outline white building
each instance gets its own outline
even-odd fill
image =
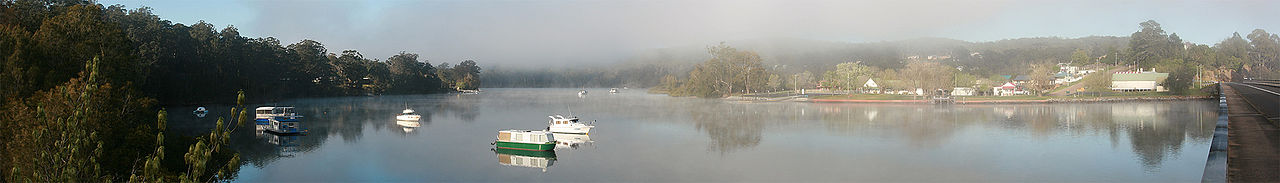
[[[1112,78],[1112,85],[1111,87],[1113,91],[1165,91],[1165,89],[1161,86],[1168,77],[1168,73],[1160,73],[1153,71],[1144,71],[1140,70],[1136,72],[1130,71],[1113,73]]]

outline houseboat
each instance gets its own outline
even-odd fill
[[[547,117],[551,118],[548,123],[548,130],[555,133],[582,134],[589,134],[590,130],[595,127],[592,125],[586,124],[579,122],[579,117],[569,116],[568,117],[557,114],[558,115],[549,116]]]
[[[259,129],[260,129],[270,132],[282,134],[298,134],[306,132],[300,128],[300,118],[303,116],[297,115],[294,111],[294,107],[286,106],[267,106],[265,107],[259,107],[255,109],[255,122]]]
[[[535,151],[546,151],[553,150],[556,144],[552,133],[548,131],[513,130],[503,130],[498,133],[497,138],[494,144],[499,149],[509,149]]]

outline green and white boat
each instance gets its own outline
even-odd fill
[[[556,141],[554,139],[553,133],[548,131],[513,130],[503,130],[500,131],[494,144],[500,149],[509,149],[535,151],[549,151],[554,149],[556,145]]]

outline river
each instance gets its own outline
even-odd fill
[[[297,107],[310,134],[303,136],[279,136],[241,127],[233,138],[231,146],[242,154],[243,163],[236,182],[454,181],[581,182],[615,181],[676,182],[698,181],[759,181],[782,182],[806,181],[983,182],[1200,182],[1217,113],[1215,101],[1048,104],[952,105],[781,103],[748,103],[709,99],[670,97],[632,89],[611,95],[606,89],[589,89],[589,95],[577,96],[578,89],[486,89],[482,94],[443,94],[299,99],[272,103]],[[550,154],[535,154],[494,151],[492,143],[499,129],[544,129],[551,114],[574,114],[598,126],[587,136],[557,136],[567,141]],[[424,115],[417,128],[398,125],[393,117],[407,105]],[[205,123],[213,119],[173,114],[170,121]]]

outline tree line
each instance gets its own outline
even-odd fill
[[[1053,80],[1059,63],[1097,69],[1115,68],[1152,69],[1170,74],[1164,86],[1177,94],[1184,94],[1199,89],[1194,82],[1239,81],[1245,77],[1280,79],[1277,57],[1280,53],[1280,38],[1259,28],[1246,35],[1236,34],[1213,45],[1184,43],[1175,33],[1166,33],[1154,20],[1138,23],[1139,30],[1128,36],[1094,36],[1070,39],[1049,37],[1012,39],[978,43],[938,38],[926,38],[887,42],[841,44],[828,42],[787,40],[776,43],[757,41],[734,45],[733,49],[755,53],[761,61],[759,67],[768,73],[762,76],[752,75],[756,81],[734,81],[734,91],[730,92],[725,81],[707,82],[708,86],[717,84],[721,89],[708,88],[693,95],[721,96],[725,93],[739,93],[811,88],[819,85],[842,89],[857,89],[869,78],[875,78],[882,88],[905,89],[949,89],[953,87],[975,87],[980,92],[1003,83],[1018,75],[1029,76],[1028,90],[1040,94],[1057,87]],[[497,83],[496,87],[652,87],[655,91],[680,93],[681,83],[694,80],[694,71],[698,71],[698,79],[706,79],[707,74],[718,75],[710,78],[732,78],[718,74],[734,74],[713,69],[742,69],[741,66],[722,64],[718,61],[733,59],[706,52],[690,52],[691,48],[666,48],[642,53],[626,62],[603,67],[567,67],[541,70],[495,69],[495,73],[487,76],[486,81]],[[1110,92],[1110,73],[1102,72],[1086,76],[1087,90],[1098,92]],[[744,91],[748,86],[740,83],[750,83],[754,91]],[[777,49],[781,47],[802,49]]]
[[[234,177],[238,155],[227,148],[224,136],[244,121],[245,102],[262,102],[298,97],[436,93],[480,88],[480,69],[475,61],[467,60],[454,65],[447,63],[433,65],[416,54],[402,52],[383,60],[369,58],[354,49],[333,53],[317,40],[304,40],[286,46],[273,37],[253,38],[241,36],[235,26],[228,26],[218,31],[213,24],[202,22],[186,25],[161,19],[148,8],[126,9],[121,5],[105,6],[88,1],[66,0],[18,0],[0,2],[0,135],[0,180],[15,182],[37,181],[42,182],[161,181],[207,181],[226,180]],[[229,116],[227,122],[207,135],[166,134],[161,106],[218,103],[227,103],[237,102],[240,115]]]

